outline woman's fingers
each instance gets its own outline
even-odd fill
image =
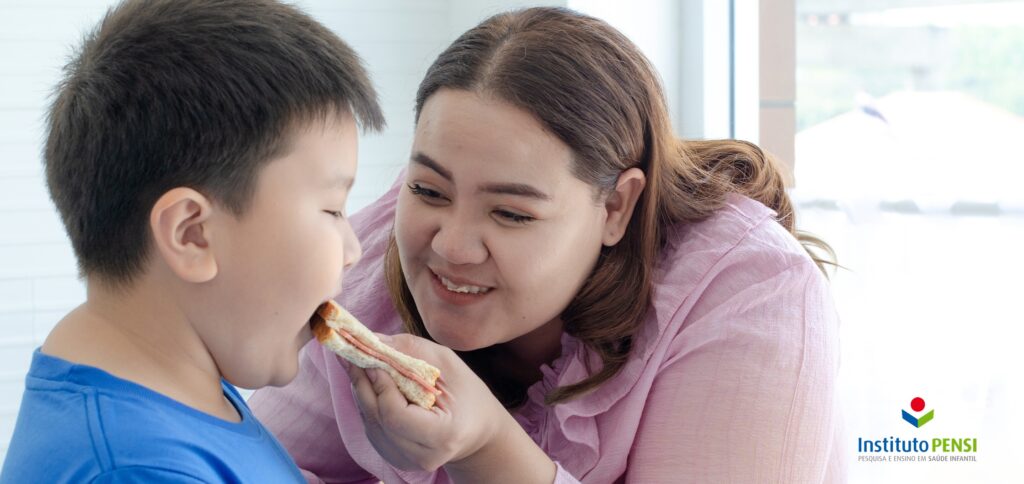
[[[372,426],[379,427],[394,439],[401,439],[416,444],[429,442],[430,430],[435,423],[430,421],[437,418],[434,413],[424,411],[414,404],[408,403],[389,374],[381,369],[361,369],[353,365],[350,374],[353,384],[352,391],[358,407],[368,428]]]
[[[439,378],[436,383],[436,388],[441,391],[441,394],[437,396],[434,407],[430,410],[440,415],[450,416],[453,407],[455,395],[450,391],[443,379]]]
[[[398,389],[396,384],[387,372],[379,370],[367,371],[368,377],[374,382],[374,390],[377,394],[377,410],[381,424],[389,433],[403,437],[408,441],[422,445],[430,446],[437,436],[437,426],[442,423],[438,418],[443,416],[430,411],[426,411],[417,405],[408,402]]]
[[[378,369],[371,369],[366,371],[367,377],[372,384],[373,390],[377,398],[378,409],[383,412],[393,413],[396,409],[400,409],[404,410],[409,404],[398,388],[396,383],[386,371]]]
[[[361,369],[352,365],[349,371],[352,382],[352,393],[363,419],[368,437],[375,449],[393,465],[399,468],[410,470],[434,470],[445,462],[439,460],[435,448],[438,443],[430,441],[437,432],[432,430],[438,423],[438,416],[406,401],[387,372],[379,369]]]
[[[408,402],[399,390],[389,371],[382,369],[362,369],[350,364],[346,369],[351,379],[353,397],[364,421],[367,436],[374,447],[387,461],[399,468],[434,470],[450,460],[459,451],[466,424],[458,425],[454,418],[460,403],[455,394],[465,387],[465,377],[476,377],[459,366],[461,362],[451,350],[415,336],[403,335],[381,336],[382,341],[402,352],[425,360],[439,367],[446,378],[438,381],[437,386],[442,392],[435,407],[428,411]],[[451,381],[464,383],[450,387]]]
[[[354,365],[349,365],[348,372],[352,385],[352,391],[355,402],[360,412],[367,427],[379,425],[379,414],[376,393],[371,382],[368,377],[365,370]]]

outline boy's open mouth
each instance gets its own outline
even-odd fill
[[[313,329],[318,323],[319,325],[319,317],[318,315],[314,313],[315,314],[311,315],[307,322],[308,328]]]
[[[325,301],[320,304],[317,307],[312,313],[308,319],[307,324],[310,329],[312,329],[318,324],[324,323],[323,318],[319,314],[320,310],[328,303]]]

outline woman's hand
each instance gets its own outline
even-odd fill
[[[437,404],[429,411],[407,402],[387,372],[375,369],[365,370],[350,364],[345,364],[352,382],[353,393],[365,425],[367,436],[375,448],[386,460],[397,468],[433,471],[446,464],[464,461],[468,463],[490,443],[504,441],[510,425],[519,426],[489,390],[484,382],[450,349],[425,339],[405,334],[390,336],[379,335],[383,341],[402,352],[426,361],[442,370],[437,386],[444,393],[438,397]]]

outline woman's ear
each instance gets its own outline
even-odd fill
[[[624,171],[619,177],[614,190],[609,194],[605,202],[607,216],[601,243],[606,246],[612,246],[618,243],[624,235],[627,228],[637,202],[646,184],[646,177],[642,170],[634,167]]]
[[[170,269],[183,280],[194,283],[208,282],[216,276],[218,269],[211,243],[213,235],[210,222],[213,211],[212,204],[204,195],[190,188],[178,187],[163,194],[154,205],[150,215],[150,226],[157,251]]]

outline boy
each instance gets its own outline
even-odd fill
[[[287,384],[296,375],[299,350],[311,337],[307,322],[318,306],[340,291],[343,270],[360,258],[360,247],[343,213],[356,168],[357,120],[364,129],[380,130],[384,123],[375,93],[356,54],[330,31],[293,7],[270,1],[127,0],[107,13],[68,65],[50,111],[45,160],[48,187],[65,225],[87,286],[87,301],[64,317],[34,355],[19,416],[0,482],[290,482],[303,480],[290,457],[257,420],[231,385],[250,388]]]

